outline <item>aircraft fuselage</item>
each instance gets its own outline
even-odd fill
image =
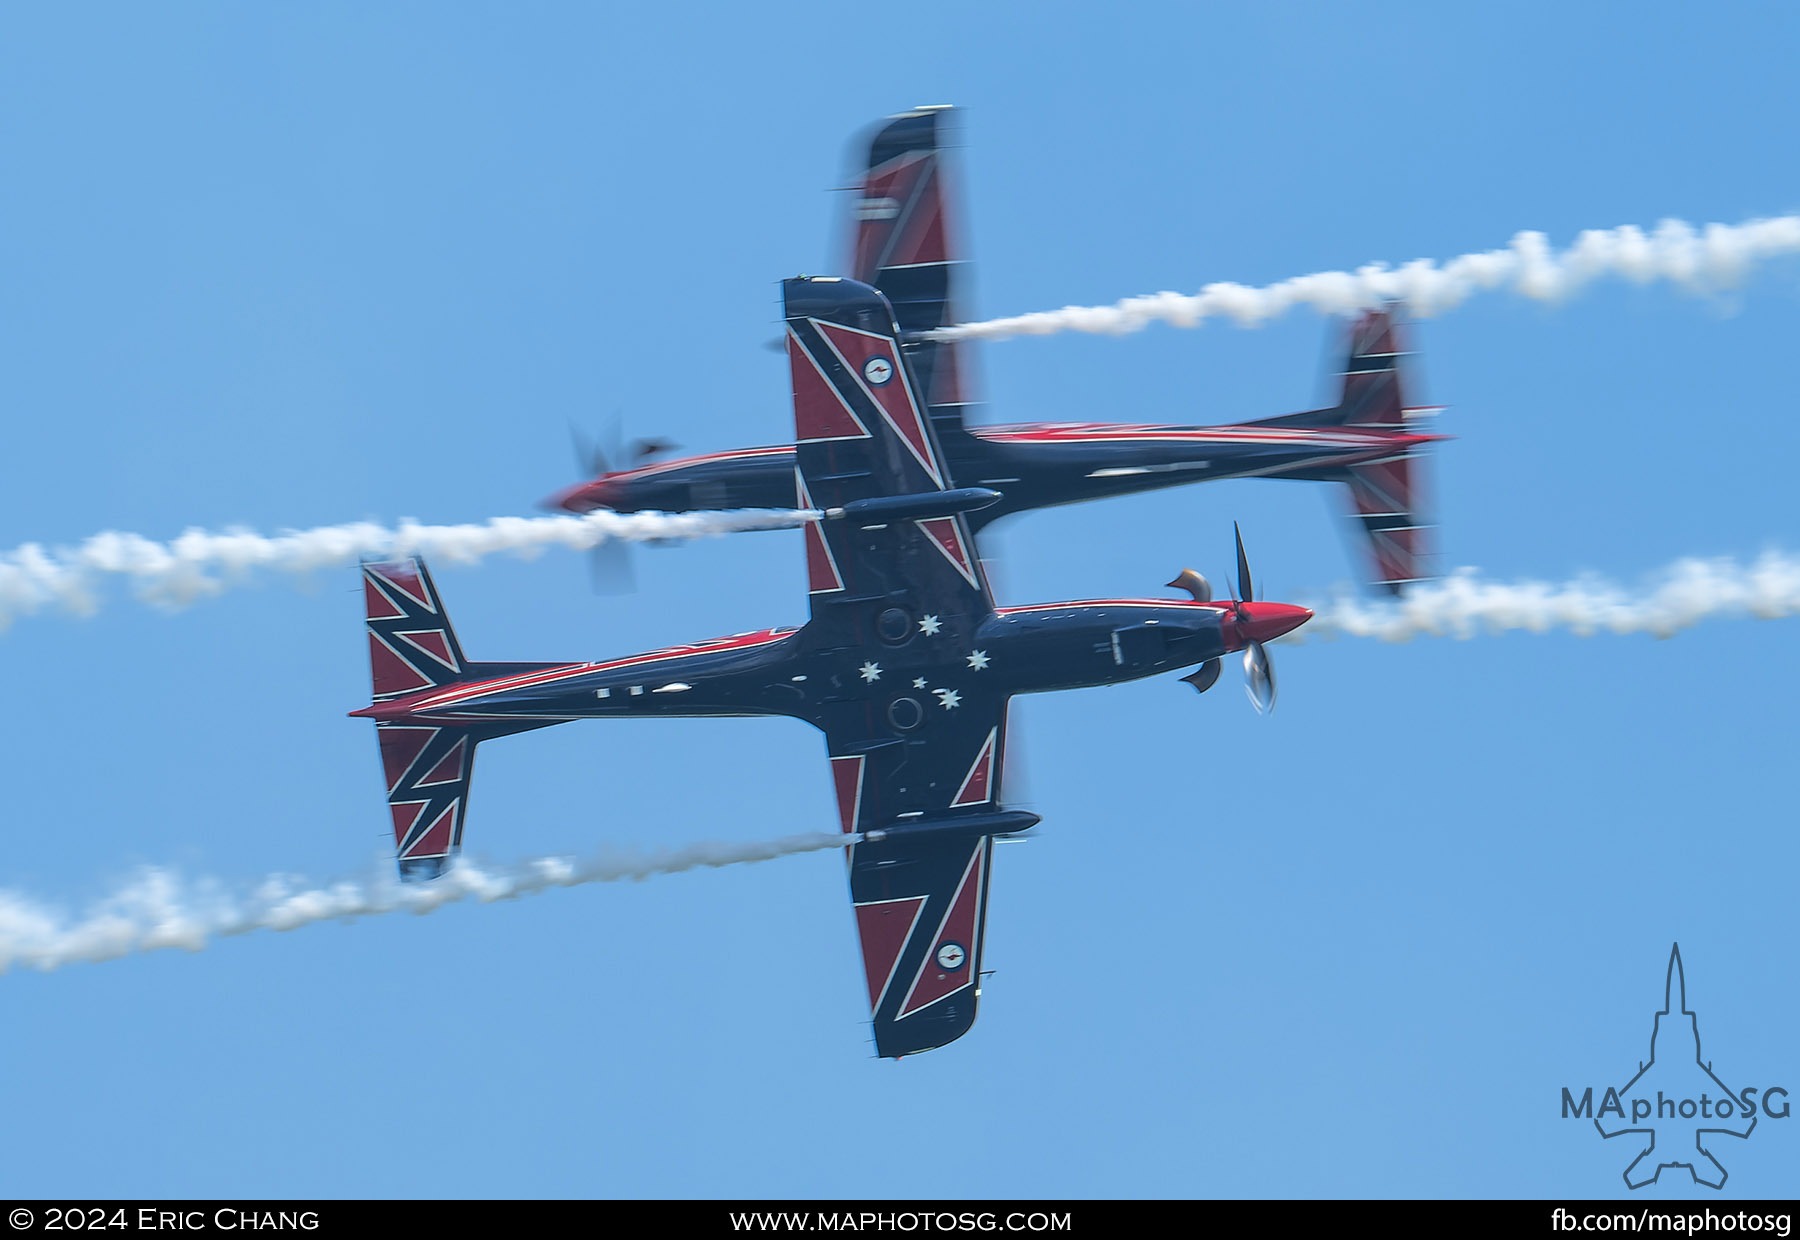
[[[1090,600],[1000,609],[967,632],[941,626],[936,616],[905,617],[905,629],[867,635],[855,643],[823,648],[804,627],[768,629],[606,661],[563,664],[433,688],[376,703],[353,714],[382,721],[463,726],[488,722],[554,723],[587,718],[684,717],[780,715],[821,723],[826,710],[863,700],[896,736],[927,726],[933,717],[957,709],[965,693],[1020,694],[1120,683],[1198,664],[1289,631],[1311,616],[1304,608],[1274,603],[1205,603],[1164,600]]]
[[[1210,427],[1097,423],[1036,423],[939,432],[951,475],[961,487],[989,487],[1003,493],[996,504],[968,516],[976,530],[1001,516],[1035,508],[1088,501],[1200,481],[1245,477],[1331,478],[1351,466],[1398,456],[1437,437],[1381,427],[1308,427],[1250,423]],[[796,501],[793,447],[768,446],[663,461],[593,479],[553,496],[548,505],[581,514],[603,508],[624,512],[655,510],[675,512],[714,508],[790,508]]]

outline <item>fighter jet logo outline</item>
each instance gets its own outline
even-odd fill
[[[1708,1138],[1717,1135],[1747,1139],[1758,1123],[1754,1106],[1727,1087],[1703,1056],[1696,1015],[1688,1005],[1679,943],[1673,944],[1666,976],[1664,1006],[1655,1013],[1650,1054],[1624,1088],[1608,1092],[1593,1122],[1604,1139],[1636,1135],[1646,1141],[1622,1175],[1628,1187],[1635,1190],[1656,1183],[1665,1169],[1686,1168],[1696,1183],[1721,1190],[1729,1174],[1709,1146]],[[1654,1089],[1654,1105],[1650,1100],[1650,1087],[1673,1072],[1684,1072],[1700,1089]],[[1680,1052],[1690,1042],[1693,1049],[1694,1076]],[[1609,1130],[1603,1120],[1611,1110],[1618,1113],[1621,1126]],[[1625,1100],[1631,1100],[1631,1119],[1625,1119]],[[1664,1052],[1665,1065],[1658,1066],[1659,1048]],[[1674,1034],[1665,1040],[1666,1022]],[[1656,1121],[1645,1127],[1644,1118]]]

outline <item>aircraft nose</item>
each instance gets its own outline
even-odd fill
[[[1252,602],[1240,604],[1244,617],[1236,626],[1245,641],[1266,642],[1294,630],[1313,618],[1314,613],[1308,608],[1280,603]]]
[[[602,477],[585,481],[563,489],[541,501],[540,507],[581,515],[600,509],[614,507],[613,485],[609,479]]]

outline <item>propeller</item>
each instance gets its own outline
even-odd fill
[[[1265,713],[1273,709],[1276,693],[1276,684],[1271,662],[1263,642],[1253,640],[1244,649],[1244,663],[1247,695],[1258,713]]]
[[[1277,604],[1255,606],[1254,581],[1239,526],[1234,522],[1237,562],[1236,589],[1229,601],[1228,613],[1237,643],[1241,644],[1247,696],[1259,714],[1272,711],[1276,696],[1276,682],[1271,660],[1262,639],[1288,631],[1310,617],[1310,612]],[[1212,587],[1205,577],[1192,569],[1185,569],[1167,586],[1186,590],[1198,603],[1212,602]],[[1220,677],[1221,661],[1215,657],[1181,680],[1202,693],[1211,688]]]
[[[1273,710],[1276,693],[1276,684],[1271,662],[1263,642],[1252,636],[1245,642],[1243,663],[1248,698],[1259,714]],[[1254,584],[1239,525],[1234,521],[1237,562],[1237,590],[1232,602],[1233,617],[1240,627],[1246,627],[1252,619],[1246,605],[1254,600]]]
[[[626,441],[623,437],[619,421],[616,417],[612,420],[604,443],[597,437],[591,437],[571,421],[570,431],[578,468],[593,477],[636,468],[654,457],[675,450],[679,445],[668,439],[656,436],[640,437]]]
[[[615,462],[626,469],[634,468],[657,455],[673,450],[677,445],[661,437],[646,437],[623,441],[619,420],[615,417],[610,426],[606,444],[586,433],[571,420],[570,431],[577,468],[592,479],[615,472]],[[621,540],[609,540],[595,546],[589,553],[590,578],[597,593],[612,595],[630,593],[635,590],[635,577],[629,546]]]

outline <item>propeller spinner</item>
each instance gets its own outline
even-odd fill
[[[1254,582],[1240,530],[1234,522],[1237,559],[1236,593],[1230,598],[1224,625],[1227,650],[1242,649],[1247,696],[1259,714],[1272,710],[1276,695],[1276,682],[1271,660],[1264,643],[1299,626],[1313,616],[1310,610],[1292,605],[1254,601]],[[1212,602],[1212,588],[1205,577],[1192,569],[1184,569],[1168,586],[1186,590],[1200,603]],[[1203,693],[1217,682],[1221,671],[1220,659],[1211,659],[1182,680]]]

